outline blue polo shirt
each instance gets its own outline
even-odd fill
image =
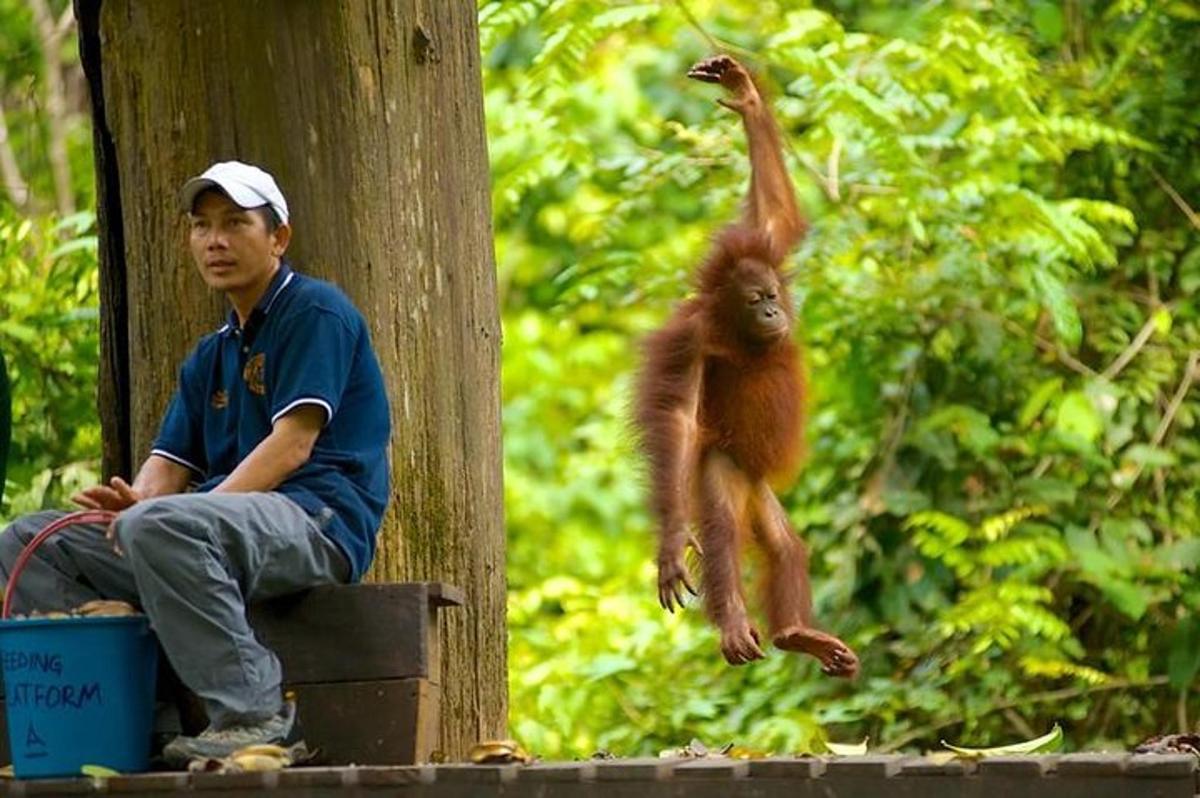
[[[374,556],[376,538],[389,493],[387,450],[390,433],[390,419],[384,383],[364,319],[347,297],[334,285],[296,273],[285,262],[280,267],[243,329],[233,311],[224,327],[204,337],[182,365],[178,386],[151,452],[184,465],[198,475],[200,492],[215,488],[268,435],[279,418],[303,404],[320,406],[327,419],[308,461],[276,488],[324,523],[324,532],[341,548],[350,563],[352,580],[360,579]]]

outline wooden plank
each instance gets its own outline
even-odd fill
[[[428,762],[437,744],[439,729],[438,707],[440,702],[440,688],[426,679],[407,679],[333,684],[295,684],[288,687],[297,694],[299,718],[304,739],[309,747],[321,749],[320,761],[332,765],[404,765]]]
[[[427,678],[438,682],[439,674],[430,667],[430,636],[436,633],[436,625],[431,625],[432,610],[426,583],[397,583],[389,584],[365,584],[323,587],[253,605],[247,615],[260,640],[280,657],[287,683],[353,682],[406,678]]]
[[[439,582],[428,582],[428,589],[431,605],[439,607],[454,606],[463,606],[465,602],[465,594],[463,590],[453,585]]]

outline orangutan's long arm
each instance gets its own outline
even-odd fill
[[[767,234],[778,264],[803,237],[808,226],[800,212],[793,185],[784,161],[782,136],[775,118],[747,70],[735,60],[727,56],[718,56],[699,63],[689,72],[689,76],[697,80],[720,83],[731,96],[718,102],[739,113],[742,117],[748,141],[751,166],[751,182],[743,222]]]

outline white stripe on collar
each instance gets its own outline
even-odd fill
[[[264,315],[268,314],[275,301],[292,280],[295,275],[295,271],[289,273],[282,283],[277,289],[268,302],[262,311]]]

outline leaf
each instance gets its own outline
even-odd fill
[[[1182,539],[1172,543],[1158,546],[1151,550],[1151,557],[1157,566],[1165,569],[1177,571],[1191,571],[1200,566],[1200,539]]]
[[[1160,336],[1166,336],[1170,331],[1172,326],[1173,320],[1172,314],[1168,308],[1163,307],[1155,311],[1152,316],[1153,321],[1156,333]]]
[[[33,343],[37,337],[37,333],[35,329],[27,325],[19,323],[13,320],[0,321],[0,334],[4,334],[24,343]]]
[[[826,741],[825,745],[828,752],[836,756],[861,756],[867,753],[869,737],[856,744],[843,744]]]
[[[66,242],[55,249],[50,253],[50,257],[56,259],[78,251],[85,251],[94,256],[98,246],[98,238],[95,236],[83,236]]]
[[[1171,638],[1167,664],[1167,670],[1171,687],[1176,690],[1181,689],[1192,682],[1200,671],[1200,619],[1192,616],[1181,621]]]
[[[833,38],[840,36],[842,32],[836,21],[826,13],[813,9],[805,9],[789,12],[786,16],[786,26],[767,42],[772,49],[788,45],[803,45],[808,39]]]
[[[1024,405],[1018,418],[1019,427],[1027,428],[1039,417],[1049,402],[1060,393],[1063,385],[1063,379],[1059,376],[1044,381],[1036,388]]]
[[[1102,422],[1091,401],[1084,393],[1077,391],[1066,393],[1059,404],[1056,422],[1056,430],[1068,437],[1075,437],[1091,444],[1097,440],[1103,429]]]
[[[1042,267],[1032,270],[1032,277],[1041,299],[1050,314],[1056,334],[1068,348],[1074,349],[1079,346],[1082,336],[1082,324],[1076,307],[1064,283]]]
[[[1042,38],[1052,45],[1057,45],[1061,43],[1064,31],[1064,20],[1062,11],[1057,4],[1045,1],[1036,3],[1033,7],[1032,22],[1035,29]]]
[[[1124,453],[1125,458],[1132,462],[1142,466],[1153,468],[1158,467],[1169,467],[1176,464],[1177,458],[1173,452],[1144,444],[1135,444],[1127,449]]]
[[[1040,737],[1027,741],[1003,746],[984,748],[973,748],[957,746],[942,740],[941,744],[945,747],[965,758],[982,758],[990,756],[997,756],[1042,753],[1053,751],[1059,748],[1063,739],[1063,733],[1061,727],[1056,723],[1050,732]]]
[[[921,424],[923,430],[947,429],[959,439],[965,447],[977,454],[985,454],[993,450],[1000,440],[1000,436],[992,426],[988,415],[970,406],[956,404],[947,406],[929,415]]]
[[[1149,526],[1141,518],[1125,518],[1111,517],[1104,519],[1101,523],[1100,528],[1103,538],[1107,544],[1111,541],[1121,541],[1123,546],[1125,541],[1133,541],[1148,545],[1153,544],[1154,540],[1153,533]]]
[[[1099,588],[1110,602],[1121,612],[1133,620],[1140,620],[1145,614],[1153,597],[1149,589],[1134,582],[1107,576],[1097,575],[1089,580]]]
[[[907,221],[911,232],[916,241],[922,244],[927,243],[927,239],[926,228],[918,216],[914,211],[910,211],[907,216]]]
[[[1069,482],[1064,480],[1045,477],[1039,478],[1030,477],[1018,481],[1017,486],[1029,500],[1051,505],[1056,504],[1070,504],[1075,502],[1078,494],[1076,487]]]
[[[618,654],[606,654],[595,658],[583,672],[590,681],[600,680],[624,672],[636,670],[637,664],[632,658]]]
[[[661,5],[657,3],[641,3],[632,5],[617,7],[596,15],[591,21],[592,25],[601,30],[617,29],[654,18],[662,12]]]
[[[1015,508],[1007,512],[992,516],[984,520],[980,525],[980,530],[986,540],[995,541],[1004,536],[1016,526],[1026,519],[1039,516],[1046,515],[1049,511],[1047,507],[1039,505]]]

